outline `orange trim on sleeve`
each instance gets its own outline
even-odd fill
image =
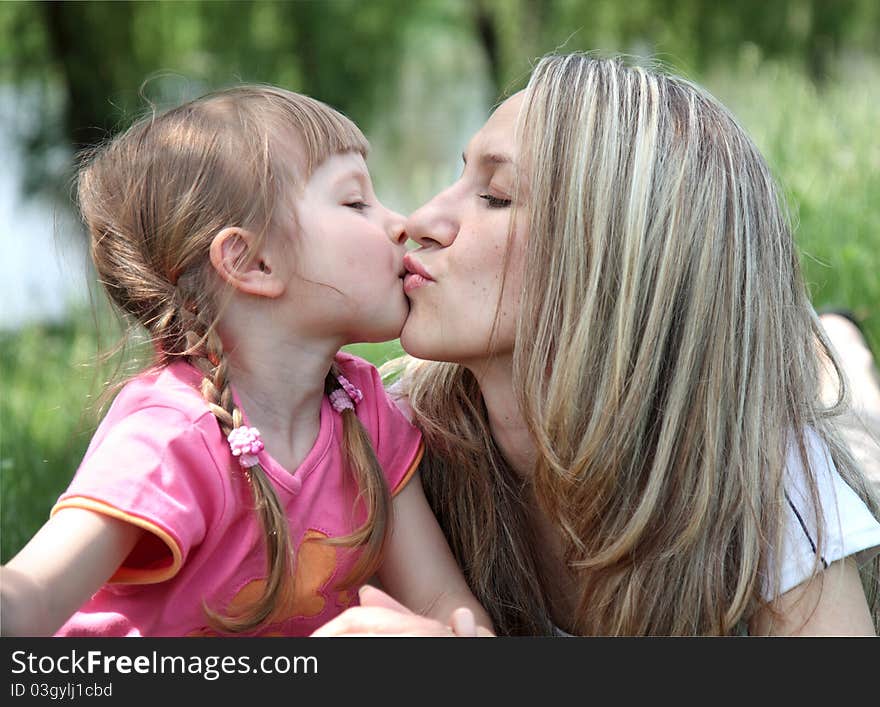
[[[421,440],[418,448],[411,464],[402,478],[391,492],[392,497],[397,495],[405,486],[415,473],[424,454],[424,440]]]
[[[172,560],[169,565],[153,569],[139,569],[120,566],[108,582],[113,583],[138,584],[154,584],[170,579],[178,573],[182,564],[182,553],[178,543],[170,534],[149,520],[128,513],[101,501],[81,496],[74,496],[61,501],[52,508],[50,517],[60,510],[66,508],[77,508],[91,511],[127,522],[150,532],[166,545],[171,552]]]

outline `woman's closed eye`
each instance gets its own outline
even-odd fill
[[[500,198],[487,193],[488,194],[480,194],[479,197],[486,201],[488,208],[505,208],[511,205],[512,200],[508,198]]]

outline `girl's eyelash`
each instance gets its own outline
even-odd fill
[[[512,199],[505,199],[496,197],[490,194],[480,194],[479,197],[487,202],[487,205],[491,208],[504,208],[510,206]]]
[[[360,211],[365,209],[370,206],[366,202],[358,201],[346,203],[345,202],[344,206],[355,209]]]

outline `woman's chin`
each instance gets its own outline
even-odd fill
[[[455,363],[459,360],[458,352],[449,346],[456,342],[448,337],[439,336],[436,331],[426,333],[423,329],[405,324],[400,335],[400,343],[405,352],[411,356],[424,360]]]
[[[420,336],[419,327],[408,326],[409,319],[402,329],[400,336],[400,344],[406,353],[417,358],[428,360],[440,360],[436,358],[436,346],[431,346],[424,336]]]

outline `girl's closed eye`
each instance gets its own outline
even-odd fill
[[[488,208],[505,208],[511,205],[512,199],[497,197],[487,193],[485,194],[480,194],[479,197],[486,201]]]
[[[342,205],[360,211],[362,211],[368,208],[371,205],[363,201],[355,200],[356,201],[347,202]]]

